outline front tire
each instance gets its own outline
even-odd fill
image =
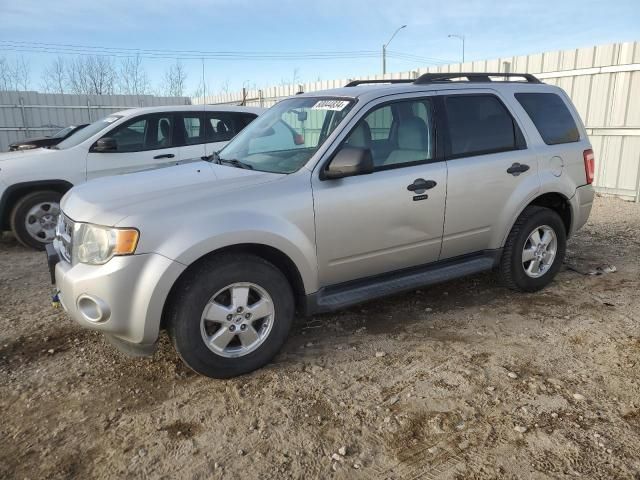
[[[221,254],[206,260],[185,275],[172,296],[167,318],[169,334],[179,355],[186,365],[198,373],[214,378],[228,378],[248,373],[267,364],[279,351],[288,335],[294,317],[294,299],[291,287],[283,273],[273,265],[260,257],[246,254]]]
[[[537,206],[529,206],[521,213],[508,236],[503,252],[499,270],[502,282],[508,287],[516,291],[534,292],[546,287],[553,279],[560,269],[566,253],[566,231],[563,221],[556,212],[548,208]]]
[[[60,200],[62,195],[58,192],[54,191],[37,191],[26,195],[17,201],[11,213],[10,222],[11,228],[19,242],[27,247],[39,250],[44,250],[46,245],[54,240],[55,230],[60,210]]]

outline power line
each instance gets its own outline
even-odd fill
[[[299,51],[281,52],[255,51],[213,51],[191,50],[152,49],[148,49],[121,47],[109,47],[72,44],[47,43],[43,42],[32,42],[12,40],[0,40],[0,43],[4,43],[17,44],[26,46],[59,47],[68,48],[66,47],[77,48],[86,50],[117,51],[146,52],[176,55],[185,54],[192,54],[200,57],[204,54],[221,55],[228,54],[235,55],[254,54],[258,55],[269,54],[295,55],[316,54],[340,54],[377,53],[377,51],[371,50],[330,51],[318,52],[309,52]]]
[[[309,52],[298,51],[282,52],[256,51],[216,51],[143,49],[120,47],[104,47],[73,44],[67,44],[5,40],[0,40],[0,50],[27,53],[67,55],[98,56],[121,58],[128,58],[137,57],[151,59],[199,60],[324,60],[370,58],[378,58],[379,52],[370,50],[327,51]],[[427,63],[451,63],[446,60],[426,57],[400,52],[389,52],[390,56],[407,61],[415,61]]]
[[[247,59],[257,60],[264,59],[321,59],[373,57],[379,56],[376,51],[347,51],[341,52],[337,51],[317,52],[234,52],[230,51],[226,52],[186,51],[169,50],[123,49],[111,47],[59,46],[45,44],[35,45],[28,45],[17,42],[0,40],[0,50],[15,51],[35,53],[108,56],[119,57],[161,58],[182,59],[209,59],[224,60]]]

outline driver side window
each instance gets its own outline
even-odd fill
[[[367,148],[371,150],[375,169],[379,170],[427,162],[433,160],[435,150],[434,145],[433,125],[434,121],[432,100],[427,98],[392,103],[381,106],[371,111],[357,125],[344,143],[353,147]]]
[[[163,114],[151,115],[135,118],[117,127],[106,135],[116,141],[116,148],[113,152],[120,153],[135,152],[167,148],[172,146],[173,128],[173,119],[171,115]]]

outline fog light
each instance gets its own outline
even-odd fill
[[[78,309],[82,316],[88,321],[94,323],[99,323],[104,322],[109,319],[111,311],[108,305],[101,299],[84,294],[83,294],[78,297],[77,304]]]

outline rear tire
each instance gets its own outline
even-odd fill
[[[543,288],[551,282],[560,269],[566,253],[566,233],[564,224],[560,216],[553,210],[538,206],[529,206],[521,213],[508,236],[503,252],[499,269],[500,277],[505,286],[517,291],[534,292]]]
[[[52,242],[55,234],[55,228],[60,210],[60,200],[62,196],[59,192],[53,191],[37,191],[26,195],[18,200],[11,213],[10,220],[11,229],[20,243],[27,247],[39,250],[44,250],[46,245]]]
[[[283,273],[272,264],[257,256],[246,254],[221,254],[206,260],[186,274],[174,291],[167,315],[168,332],[179,355],[186,365],[196,372],[212,378],[228,378],[248,373],[267,364],[278,352],[287,338],[294,317],[294,297],[291,287]]]

